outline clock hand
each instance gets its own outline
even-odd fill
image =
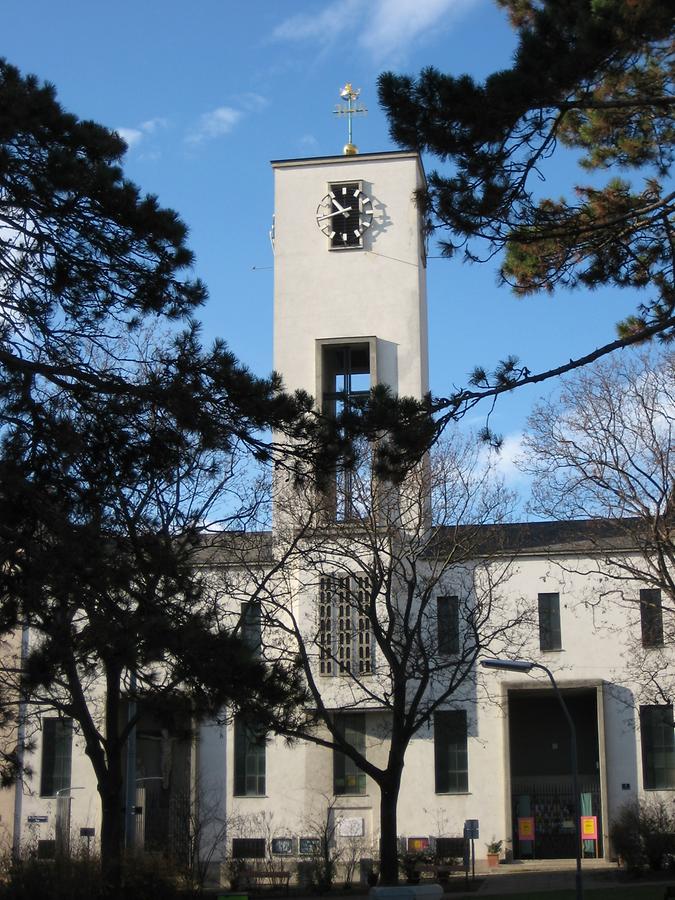
[[[320,222],[326,219],[328,219],[341,214],[342,212],[346,217],[351,210],[342,208],[333,212],[326,214],[322,216],[317,216],[317,222]]]
[[[341,206],[338,201],[333,198],[332,200],[333,204],[337,207],[337,211],[343,213],[347,217],[352,210],[350,206],[346,208]]]

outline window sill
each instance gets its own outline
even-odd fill
[[[268,794],[240,794],[234,793],[233,797],[237,799],[264,799],[268,798]]]
[[[335,793],[332,795],[336,798],[368,798],[370,794],[364,793]]]
[[[548,648],[546,649],[540,648],[540,652],[545,654],[558,653],[565,652],[563,647],[559,647],[557,648]]]
[[[436,796],[469,796],[473,793],[470,791],[449,791],[445,792],[435,791]]]

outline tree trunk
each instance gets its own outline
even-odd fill
[[[395,885],[398,881],[398,846],[397,823],[397,805],[400,786],[400,773],[394,784],[380,785],[381,796],[380,803],[380,883],[386,885]]]
[[[104,785],[99,785],[102,807],[101,846],[101,867],[104,883],[112,888],[113,892],[118,891],[121,884],[122,834],[122,826],[124,822],[122,804],[122,785],[121,780],[109,778]]]

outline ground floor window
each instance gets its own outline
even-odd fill
[[[60,791],[70,788],[71,784],[72,749],[72,718],[43,718],[42,725],[42,753],[40,791],[41,796],[55,796]]]
[[[640,708],[640,719],[644,788],[649,789],[666,789],[675,788],[675,742],[673,712],[673,705],[660,705],[658,706],[644,706]]]
[[[465,710],[438,711],[434,716],[435,793],[460,793],[468,791],[467,721]]]
[[[335,750],[333,756],[334,784],[334,794],[366,794],[366,775],[349,756]],[[339,731],[350,745],[361,754],[365,755],[365,714],[347,713],[336,715],[336,725]]]
[[[234,724],[234,794],[240,796],[264,796],[266,791],[266,756],[265,735],[242,718],[237,717]]]

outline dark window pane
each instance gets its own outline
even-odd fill
[[[259,601],[249,601],[241,604],[241,638],[245,645],[256,655],[260,655],[261,643],[261,605]]]
[[[663,706],[644,706],[640,708],[640,720],[644,787],[648,789],[666,789],[675,788],[675,740],[672,705]]]
[[[434,716],[435,789],[437,793],[459,793],[468,791],[467,721],[465,710],[438,711]]]
[[[438,649],[441,654],[454,655],[459,654],[459,599],[456,595],[437,598],[437,609]]]
[[[640,605],[642,646],[647,647],[655,647],[662,646],[664,642],[663,631],[663,623],[661,593],[660,589],[641,589],[640,594]]]
[[[333,754],[334,782],[334,791],[335,795],[346,794],[366,794],[366,776],[351,758],[336,750]],[[338,730],[355,750],[365,755],[365,714],[341,714],[336,717],[336,725]]]
[[[560,605],[558,593],[539,593],[538,598],[540,650],[557,650],[561,648]]]
[[[265,858],[266,852],[266,842],[264,838],[233,838],[232,843],[232,857],[235,859],[245,859],[254,858],[261,859]]]
[[[69,788],[71,784],[72,745],[72,719],[47,718],[43,720],[43,732],[41,776],[40,792],[42,796],[55,796],[59,791]]]
[[[237,796],[264,796],[266,789],[265,778],[266,774],[265,737],[239,717],[234,722],[234,791]]]

